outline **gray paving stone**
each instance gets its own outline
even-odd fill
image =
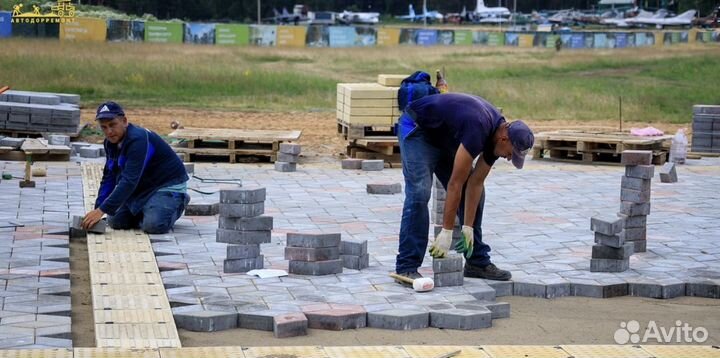
[[[463,270],[458,272],[435,273],[433,278],[434,280],[435,287],[441,287],[462,286],[464,282],[464,274]]]
[[[616,248],[607,246],[599,245],[594,245],[592,248],[592,258],[596,259],[600,259],[623,260],[628,259],[634,252],[634,244],[630,242],[624,244],[621,248]]]
[[[618,213],[618,217],[622,218],[625,223],[624,225],[625,229],[632,228],[645,228],[647,225],[647,216],[645,215],[628,216],[624,214]]]
[[[344,269],[345,268],[357,270],[361,270],[365,269],[369,267],[369,259],[370,255],[368,254],[359,256],[353,255],[340,255],[340,259],[342,260]]]
[[[466,284],[464,283],[464,287],[465,291],[471,295],[477,300],[490,301],[494,301],[498,295],[496,291],[493,287],[482,285],[483,286],[478,286],[470,284]]]
[[[350,169],[357,170],[362,169],[362,164],[363,160],[361,159],[343,159],[341,162],[341,168],[344,169]]]
[[[628,294],[632,296],[652,298],[663,299],[669,299],[684,296],[686,292],[686,283],[667,284],[635,282],[628,282]]]
[[[247,204],[233,204],[219,203],[219,215],[223,217],[238,218],[255,217],[264,214],[264,202],[257,202],[259,203]]]
[[[650,201],[651,191],[642,191],[627,189],[621,189],[621,200],[623,201],[635,203],[646,203]]]
[[[0,139],[0,146],[6,147],[10,147],[14,149],[20,149],[25,140],[24,138],[23,138],[4,137]]]
[[[490,287],[494,289],[496,293],[496,297],[500,297],[511,296],[513,295],[514,287],[514,281],[496,281],[488,280],[487,283]]]
[[[294,247],[319,248],[332,247],[339,247],[341,240],[341,234],[339,233],[326,234],[316,233],[299,233],[289,232],[287,235],[287,246]]]
[[[626,166],[625,176],[634,178],[647,179],[651,179],[654,175],[654,165],[636,165],[634,166]]]
[[[568,282],[564,283],[554,283],[546,284],[546,294],[545,298],[551,299],[554,298],[572,296],[572,285]]]
[[[290,143],[280,143],[279,148],[279,152],[282,153],[294,155],[299,155],[301,152],[302,148],[300,144]]]
[[[319,261],[336,260],[340,258],[340,249],[337,247],[315,248],[295,247],[285,247],[284,252],[284,257],[286,260],[301,261],[306,261],[310,262]]]
[[[238,323],[238,313],[228,312],[206,311],[197,311],[174,315],[176,325],[180,328],[191,331],[202,332],[210,332],[219,331],[236,328]]]
[[[647,228],[645,227],[642,227],[638,228],[626,228],[624,231],[624,237],[626,241],[633,241],[646,240],[647,236]]]
[[[621,164],[634,166],[635,165],[652,165],[652,151],[642,150],[624,150],[621,155]]]
[[[621,189],[628,189],[642,191],[651,191],[651,179],[643,179],[623,176],[621,180]]]
[[[473,310],[463,309],[449,309],[451,310],[434,311],[430,312],[430,326],[433,327],[446,329],[467,330],[471,330],[483,328],[487,328],[492,326],[492,314],[489,309],[485,309],[485,311],[478,309]]]
[[[239,218],[219,217],[219,222],[218,227],[222,229],[242,231],[269,231],[273,229],[273,217],[269,216],[257,216],[250,218]]]
[[[590,229],[594,232],[603,234],[608,236],[613,235],[620,233],[623,229],[623,220],[614,216],[596,216],[591,218],[591,225]]]
[[[606,235],[595,232],[594,235],[594,239],[597,244],[614,248],[621,248],[625,243],[625,236],[624,232],[614,235]]]
[[[187,174],[191,176],[193,173],[194,175],[195,168],[195,164],[193,163],[183,163],[186,170]]]
[[[184,215],[189,216],[213,216],[218,214],[219,210],[219,203],[202,203],[204,204],[194,203],[191,201],[185,208]]]
[[[266,188],[252,188],[248,189],[244,188],[243,189],[231,190],[220,190],[220,204],[255,204],[263,202],[266,200]]]
[[[459,309],[476,310],[489,310],[492,314],[491,318],[496,319],[509,318],[511,311],[510,304],[506,302],[496,302],[479,300],[477,301],[469,301],[456,304],[455,303],[455,307]]]
[[[513,295],[517,296],[545,298],[546,296],[546,288],[545,284],[537,283],[524,282],[520,282],[516,281],[513,287]]]
[[[255,258],[260,256],[260,244],[252,244],[250,245],[228,245],[226,252],[226,259],[242,259]]]
[[[223,271],[226,273],[240,273],[245,272],[256,269],[262,269],[264,265],[264,259],[263,255],[259,255],[259,256],[255,258],[243,259],[230,259],[224,260],[223,265]]]
[[[289,273],[300,275],[321,276],[341,273],[343,270],[343,261],[339,259],[337,260],[317,261],[313,262],[299,261],[289,261]]]
[[[93,233],[97,233],[100,234],[105,233],[106,229],[106,220],[101,220],[87,230],[82,230],[81,225],[84,217],[80,216],[73,216],[72,227],[75,230],[79,232],[85,231]]]
[[[339,331],[349,329],[355,329],[367,327],[367,313],[365,310],[356,308],[333,308],[324,310],[304,312],[308,320],[308,328]]]
[[[387,195],[398,194],[402,192],[402,185],[399,183],[368,183],[366,186],[366,190],[368,194]]]
[[[384,168],[384,160],[363,160],[361,164],[361,169],[364,171],[382,171]]]
[[[271,231],[240,231],[221,229],[216,229],[216,242],[241,245],[250,245],[267,243],[271,242]]]
[[[288,163],[295,164],[299,162],[299,155],[296,155],[284,153],[279,152],[278,154],[277,152],[277,161],[280,162],[284,162]]]
[[[77,149],[77,151],[80,157],[87,158],[97,158],[101,157],[101,149],[97,147],[89,146],[85,146],[87,147],[82,147]]]
[[[632,242],[634,245],[634,252],[637,253],[646,252],[647,250],[647,240],[637,240]]]
[[[609,259],[591,258],[590,272],[623,272],[629,270],[629,259],[619,259],[621,260],[613,259]]]
[[[628,293],[628,283],[616,284],[598,284],[572,283],[572,295],[581,297],[608,298],[622,296],[626,296]]]
[[[281,172],[295,172],[297,167],[296,163],[293,163],[276,161],[274,165],[275,166],[275,170]]]
[[[428,312],[402,309],[392,309],[373,312],[368,312],[367,317],[367,326],[373,328],[400,330],[408,330],[426,328],[429,326],[430,317]]]
[[[660,170],[660,179],[662,183],[676,183],[678,180],[676,167],[676,163],[665,163]]]
[[[444,258],[433,258],[432,262],[433,266],[433,273],[439,273],[456,272],[463,271],[464,263],[463,257],[459,255],[451,255]]]
[[[48,138],[48,144],[53,145],[60,145],[69,146],[70,144],[70,137],[65,135],[50,135]]]
[[[286,338],[307,335],[308,321],[305,315],[299,311],[294,313],[290,313],[278,315],[274,317],[273,326],[273,334],[275,338]]]
[[[250,310],[252,311],[239,312],[238,316],[239,316],[238,324],[239,328],[267,331],[274,331],[274,316],[287,312],[282,312],[271,310]]]
[[[352,255],[359,256],[364,255],[368,253],[368,241],[361,239],[353,239],[349,239],[341,240],[340,245],[340,254],[347,255]]]
[[[696,297],[715,298],[715,299],[720,298],[720,285],[712,281],[700,282],[694,281],[696,282],[686,282],[686,296]]]

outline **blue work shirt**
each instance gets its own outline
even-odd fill
[[[121,145],[111,143],[106,139],[104,143],[106,154],[106,161],[95,207],[110,215],[114,215],[123,204],[127,205],[132,214],[137,215],[150,197],[161,188],[185,183],[189,178],[183,163],[169,145],[157,134],[147,129],[129,124]]]
[[[450,151],[454,154],[461,143],[472,157],[476,159],[482,152],[485,162],[491,166],[498,158],[494,153],[493,134],[505,120],[497,108],[482,98],[477,96],[459,93],[447,93],[436,95],[427,96],[414,101],[409,105],[406,111],[415,121],[420,128],[424,129],[429,141],[434,145]]]

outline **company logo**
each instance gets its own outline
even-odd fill
[[[57,4],[50,7],[50,12],[44,13],[38,5],[33,4],[31,9],[24,7],[24,4],[17,4],[13,5],[12,19],[11,23],[28,23],[32,24],[47,23],[64,23],[73,21],[76,9],[70,0],[57,0]]]
[[[641,334],[641,327],[638,321],[632,320],[627,322],[620,322],[620,328],[614,333],[614,339],[617,344],[629,344],[646,343],[650,341],[657,343],[704,343],[708,338],[708,332],[706,328],[700,327],[695,328],[679,320],[675,322],[675,326],[669,327],[658,326],[655,321],[649,321],[645,331]]]

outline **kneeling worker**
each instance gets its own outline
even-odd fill
[[[104,214],[108,214],[108,225],[114,229],[131,229],[140,228],[149,234],[161,234],[169,232],[182,214],[189,200],[187,193],[187,182],[189,178],[181,160],[165,141],[157,134],[147,129],[129,124],[121,106],[114,102],[105,102],[98,107],[96,117],[106,138],[104,142],[106,154],[106,161],[94,209],[85,215],[82,225],[86,230],[101,220]]]
[[[532,131],[521,121],[507,122],[496,108],[480,97],[457,93],[448,93],[423,97],[412,102],[399,119],[399,142],[401,150],[402,168],[406,186],[399,239],[399,252],[396,263],[396,273],[415,279],[421,277],[417,270],[421,266],[428,243],[428,231],[429,227],[428,208],[434,174],[447,190],[442,229],[432,244],[430,254],[434,257],[444,257],[450,249],[456,215],[462,225],[462,239],[456,249],[467,257],[463,276],[495,280],[510,280],[511,273],[496,267],[490,260],[490,247],[483,241],[481,228],[485,197],[484,183],[495,161],[500,157],[510,160],[517,169],[522,168],[527,151],[533,146],[534,138]]]

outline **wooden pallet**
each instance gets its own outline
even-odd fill
[[[175,146],[174,150],[178,153],[184,153],[190,161],[213,160],[220,159],[232,163],[241,162],[243,157],[255,158],[259,157],[268,159],[273,163],[276,159],[280,143],[296,141],[301,137],[302,131],[241,130],[236,129],[198,128],[182,128],[170,133],[169,137],[183,140],[181,146]]]
[[[550,132],[542,132],[535,135],[535,145],[533,149],[533,158],[589,164],[619,164],[621,160],[621,153],[625,150],[648,150],[653,152],[653,163],[657,165],[663,164],[668,160],[669,146],[672,136],[641,137],[633,136],[627,133],[613,132],[589,131],[562,130]]]
[[[76,131],[74,132],[44,132],[28,130],[22,130],[0,129],[0,136],[18,138],[39,138],[47,136],[51,134],[55,134],[66,135],[71,138],[75,138],[79,137],[81,131],[88,126],[88,123],[80,123]]]
[[[370,124],[366,125],[360,124],[349,124],[345,122],[338,121],[337,126],[338,135],[342,137],[343,139],[352,141],[358,139],[371,139],[379,137],[384,137],[395,136],[395,130],[394,126],[383,126]]]
[[[390,167],[397,168],[401,167],[401,161],[400,150],[397,137],[392,137],[387,136],[383,137],[376,137],[351,140],[347,147],[347,155],[352,158],[363,159],[373,159],[371,160],[381,159],[385,161]]]
[[[24,161],[27,159],[27,155],[31,155],[34,162],[43,161],[69,161],[71,151],[70,147],[65,146],[49,145],[45,139],[41,138],[27,138],[23,143],[20,150],[17,150],[10,147],[0,147],[0,160],[9,161]]]

